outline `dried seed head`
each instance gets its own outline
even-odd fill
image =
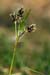
[[[32,24],[33,26],[33,32],[37,31],[36,30],[36,24]]]
[[[19,22],[23,16],[24,10],[23,12],[23,8],[21,8],[18,12],[17,14],[14,12],[10,14],[11,20],[12,18],[12,22],[16,22],[14,21]]]
[[[27,32],[35,32],[36,28],[36,24],[32,24],[26,28]]]
[[[12,22],[16,21],[16,16],[15,12],[14,12],[10,14],[10,16],[12,20]]]
[[[24,11],[22,7],[18,12],[18,15],[16,16],[23,17],[23,15]]]

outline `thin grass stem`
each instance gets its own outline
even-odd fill
[[[11,62],[9,73],[9,75],[13,74],[12,73],[13,65],[15,57],[16,51],[16,47],[18,43],[18,33],[16,29],[16,21],[15,23],[15,33],[16,39],[14,48],[13,55]]]

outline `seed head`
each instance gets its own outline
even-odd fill
[[[10,14],[10,16],[12,20],[12,22],[16,21],[16,16],[15,12],[14,12]]]
[[[23,14],[24,12],[22,7],[18,12],[18,16],[21,17],[23,17]]]
[[[26,28],[27,32],[35,32],[36,28],[36,24],[32,24]]]

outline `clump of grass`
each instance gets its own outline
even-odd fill
[[[34,62],[36,62],[35,65],[36,65],[35,68],[37,71],[43,72],[44,75],[50,75],[50,50],[49,43],[47,42],[45,42],[43,46],[43,52],[40,54],[36,53],[36,55],[37,55],[35,60],[33,57]],[[39,57],[37,57],[37,56],[38,56]]]
[[[10,51],[12,48],[11,48],[11,45],[8,40],[7,40],[8,38],[6,37],[6,35],[4,35],[4,34],[0,35],[0,64],[2,64],[3,66],[7,66],[7,67],[10,66],[10,60],[11,60],[11,57],[9,59],[10,54],[13,55],[11,54],[12,51]],[[7,38],[7,39],[6,38]]]

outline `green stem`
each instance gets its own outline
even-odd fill
[[[16,51],[16,47],[18,43],[18,32],[16,30],[16,21],[15,24],[15,32],[16,38],[14,50],[12,59],[9,72],[9,75],[11,75],[13,67],[13,65],[15,57]]]
[[[29,68],[28,69],[34,73],[41,74],[39,75],[44,75],[44,73],[42,73],[33,69]]]

